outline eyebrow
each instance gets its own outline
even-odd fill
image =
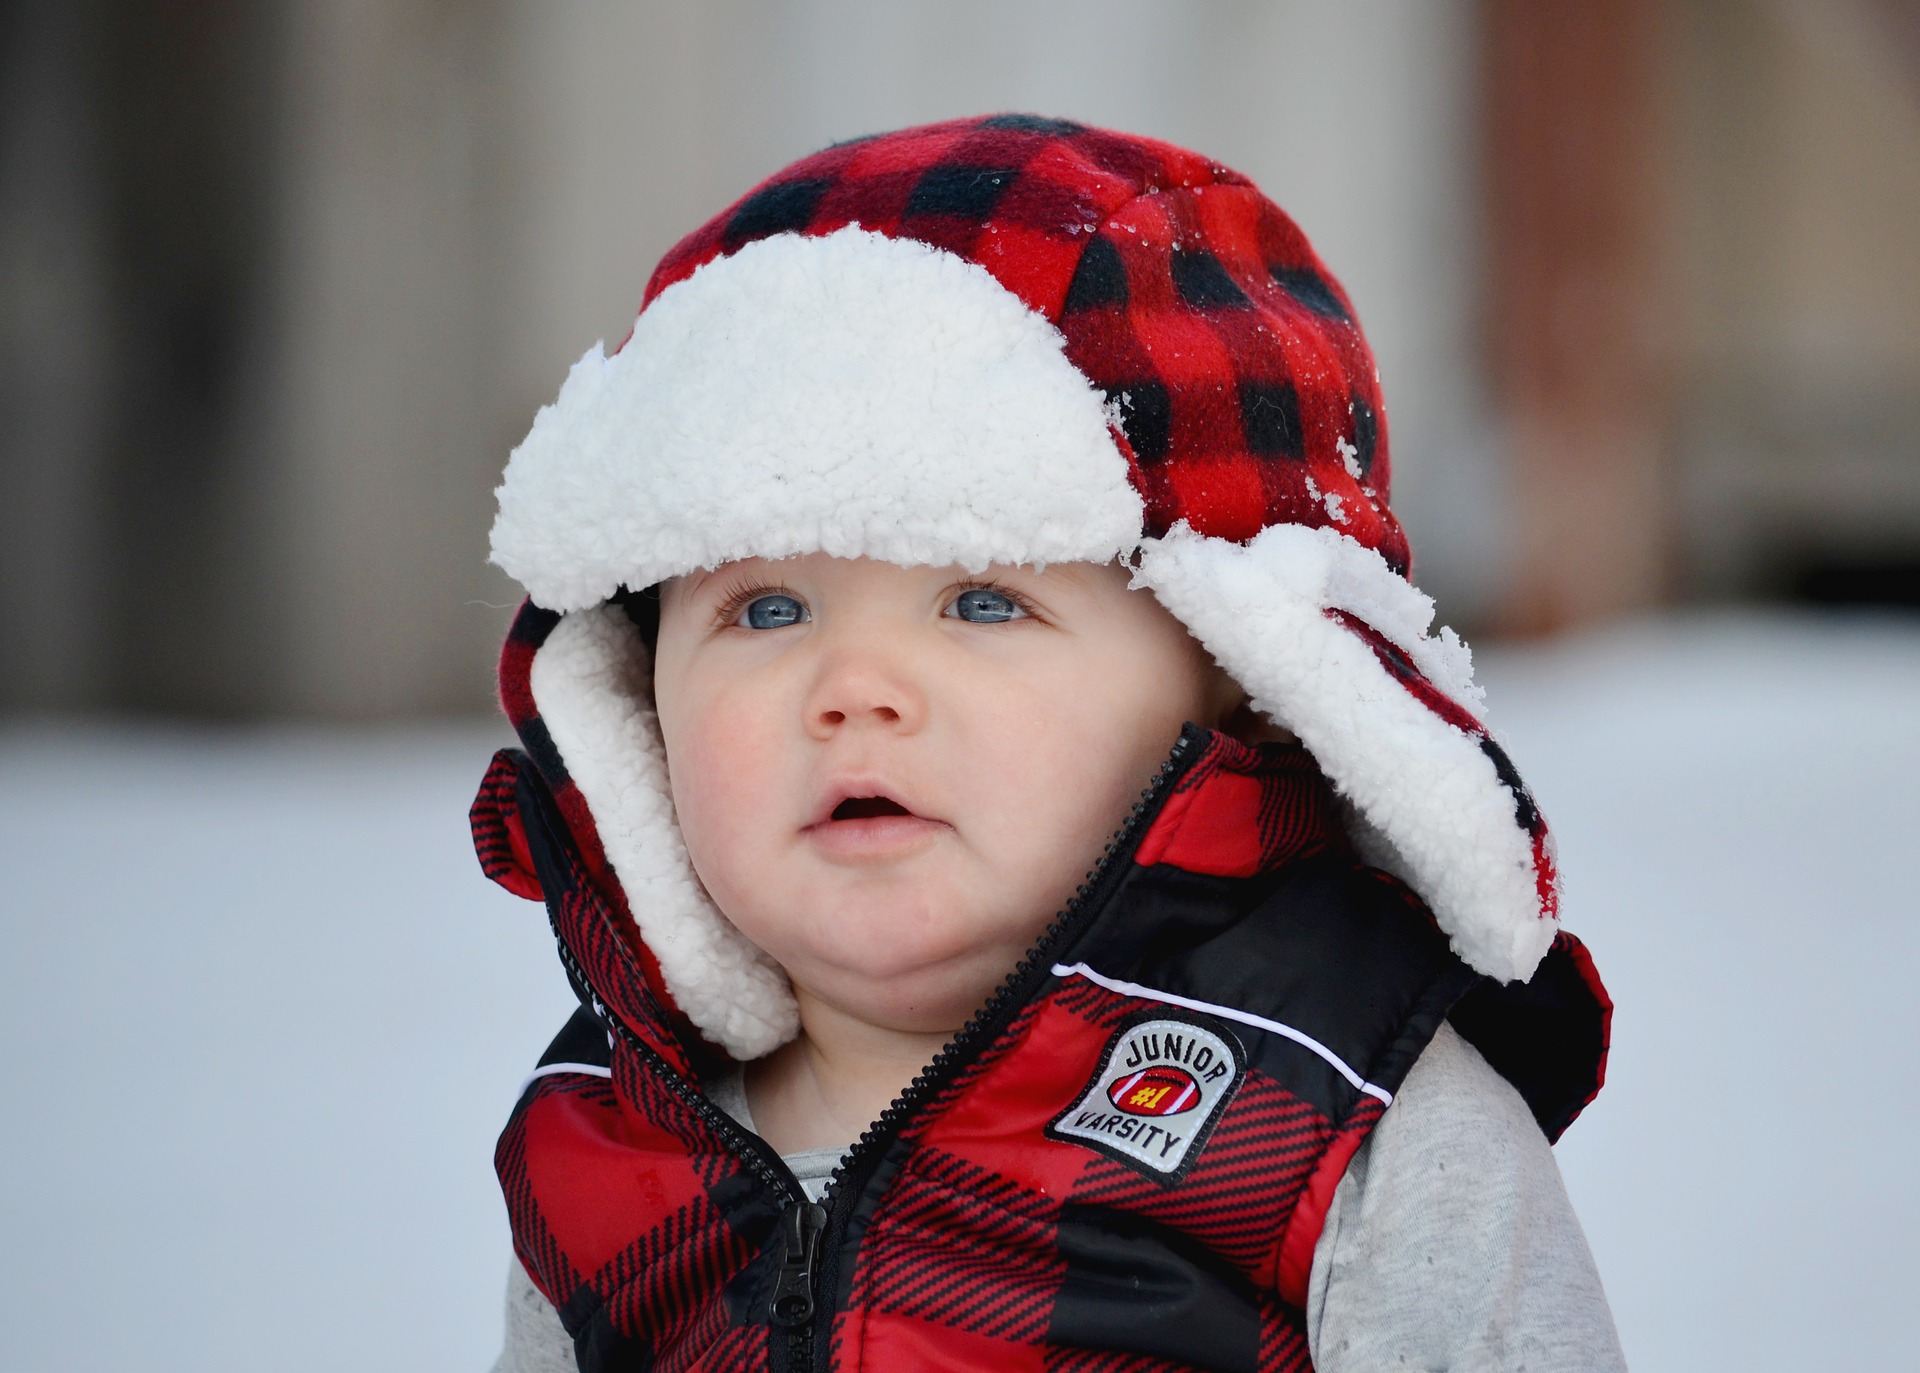
[[[1038,572],[1029,564],[1013,565],[1015,570],[1033,578],[1043,586],[1051,579],[1055,579],[1081,591],[1087,591],[1093,588],[1106,565],[1079,561],[1061,561],[1048,564],[1044,573]]]
[[[1052,562],[1047,564],[1044,572],[1038,571],[1028,564],[1018,565],[1020,570],[1037,577],[1057,574],[1064,579],[1085,584],[1101,565],[1075,560]]]
[[[693,597],[714,575],[718,568],[696,568],[689,572],[665,579],[659,584],[663,602],[669,586],[678,584],[680,596]]]

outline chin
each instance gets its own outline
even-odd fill
[[[961,977],[954,982],[935,976],[866,980],[849,978],[842,993],[832,998],[845,1009],[870,1024],[895,1031],[920,1034],[957,1032],[991,995],[1004,976],[1005,970],[990,978]]]
[[[831,947],[813,949],[813,963],[830,968],[834,977],[882,988],[918,988],[974,974],[977,968],[994,960],[950,939],[904,939],[872,929],[850,933]]]
[[[779,895],[747,903],[738,924],[747,935],[811,989],[847,1009],[894,1019],[960,1011],[956,1027],[997,987],[1042,930],[1051,911],[1032,921],[1012,921],[994,914],[1017,902],[1013,892],[976,893],[974,901],[931,902],[928,897],[959,885],[949,871],[932,879],[922,870],[891,880],[792,882]]]
[[[1026,945],[998,944],[983,948],[978,940],[961,940],[942,930],[924,930],[904,939],[897,927],[859,922],[831,947],[809,949],[804,963],[815,969],[814,986],[850,1010],[901,1029],[955,1029],[982,1004],[1016,964]]]

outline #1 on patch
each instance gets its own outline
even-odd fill
[[[1071,1106],[1048,1125],[1049,1136],[1085,1145],[1167,1182],[1182,1179],[1244,1076],[1244,1049],[1226,1026],[1210,1018],[1159,1009],[1137,1014],[1123,1021],[1108,1044],[1090,1083]]]

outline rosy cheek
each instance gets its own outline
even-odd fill
[[[776,753],[766,732],[764,714],[722,692],[701,696],[701,707],[677,720],[669,751],[675,810],[691,854],[702,869],[729,865],[758,830],[765,828]]]
[[[1109,831],[1106,816],[1112,805],[1099,785],[1088,787],[1090,766],[1113,748],[1104,721],[1060,704],[1086,699],[1085,684],[1077,679],[1057,680],[1042,676],[1037,681],[999,682],[976,696],[991,707],[975,709],[959,764],[987,836],[995,870],[1038,901],[1052,901],[1057,886],[1069,892],[1086,870],[1088,851],[1096,852]],[[1061,778],[1075,778],[1075,785],[1062,787]]]

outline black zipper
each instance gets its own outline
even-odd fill
[[[559,957],[574,987],[583,993],[594,1015],[636,1055],[644,1066],[707,1125],[782,1204],[780,1227],[783,1250],[781,1268],[770,1305],[771,1323],[788,1329],[786,1368],[804,1367],[815,1306],[815,1265],[826,1212],[808,1198],[781,1156],[762,1139],[744,1128],[673,1067],[604,1002],[562,933],[551,903],[546,908]],[[577,879],[578,870],[555,831],[548,792],[537,787],[541,825],[573,870],[568,875]]]
[[[999,989],[857,1140],[830,1177],[824,1199],[826,1214],[816,1273],[817,1292],[831,1293],[837,1284],[837,1258],[851,1209],[840,1204],[844,1196],[859,1196],[890,1140],[924,1100],[946,1083],[978,1043],[993,1043],[1050,973],[1057,954],[1085,915],[1099,911],[1124,873],[1124,862],[1135,851],[1145,822],[1158,810],[1166,793],[1198,753],[1209,732],[1188,725],[1083,882]],[[811,1324],[793,1349],[788,1369],[827,1368],[831,1341],[813,1341]]]
[[[794,1175],[777,1152],[761,1138],[743,1128],[667,1062],[603,1003],[555,925],[554,931],[564,967],[588,994],[592,1010],[682,1102],[699,1115],[783,1204],[779,1225],[782,1244],[781,1266],[769,1307],[771,1325],[786,1332],[784,1369],[804,1369],[812,1356],[812,1327],[817,1301],[817,1257],[827,1214],[821,1206],[808,1200]]]
[[[788,1207],[782,1218],[783,1258],[781,1270],[770,1305],[770,1315],[774,1324],[791,1329],[809,1324],[813,1314],[814,1297],[812,1284],[819,1237],[825,1221],[825,1210],[816,1203],[809,1202]]]
[[[740,1126],[679,1072],[604,1004],[559,931],[550,911],[550,924],[564,966],[578,986],[586,988],[593,1013],[617,1035],[687,1105],[696,1112],[749,1167],[789,1208],[808,1203],[797,1180],[771,1145]]]
[[[781,1201],[782,1263],[769,1310],[773,1326],[787,1331],[785,1369],[799,1371],[817,1364],[824,1372],[832,1343],[814,1340],[822,1294],[837,1286],[837,1255],[850,1213],[839,1201],[863,1189],[885,1147],[915,1109],[954,1074],[965,1056],[981,1042],[992,1043],[1050,973],[1056,955],[1081,918],[1105,904],[1137,844],[1145,821],[1158,809],[1167,791],[1198,755],[1209,732],[1188,725],[1086,877],[1019,964],[984,1005],[853,1144],[829,1179],[823,1206],[809,1201],[780,1156],[763,1139],[745,1130],[667,1062],[603,1002],[567,944],[549,905],[549,919],[564,966],[577,986],[586,990],[592,1009],[689,1108],[695,1111]]]

